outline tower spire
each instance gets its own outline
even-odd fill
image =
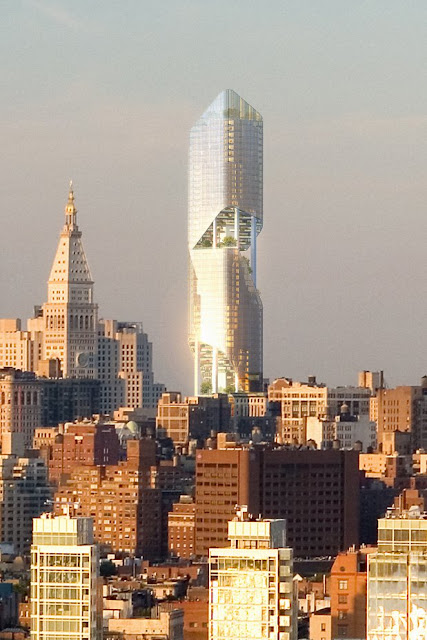
[[[74,197],[73,182],[74,181],[70,180],[69,187],[68,201],[65,210],[65,222],[67,227],[76,227],[76,218],[77,210],[74,203]]]

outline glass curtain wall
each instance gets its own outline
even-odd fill
[[[194,394],[242,391],[258,391],[262,389],[262,304],[256,285],[256,239],[262,228],[263,216],[263,124],[261,115],[232,90],[226,90],[218,96],[192,128],[190,138],[189,171],[189,209],[188,232],[189,260],[189,343],[194,355]]]
[[[368,640],[427,640],[427,522],[423,514],[418,517],[408,515],[404,517],[390,517],[379,520],[378,552],[368,555],[367,637]]]

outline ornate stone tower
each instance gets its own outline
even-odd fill
[[[60,359],[63,377],[84,378],[97,378],[97,306],[93,301],[93,282],[81,239],[82,234],[77,225],[73,186],[70,181],[69,197],[65,210],[65,223],[61,233],[58,246],[48,281],[48,301],[42,307],[44,328],[43,359]]]

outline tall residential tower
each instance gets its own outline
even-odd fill
[[[263,124],[261,115],[231,89],[221,93],[207,109],[191,130],[189,161],[189,208],[188,241],[190,257],[190,315],[189,342],[194,355],[194,394],[222,391],[259,391],[262,386],[262,303],[256,287],[256,239],[262,228],[263,216]]]

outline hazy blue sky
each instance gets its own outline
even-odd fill
[[[313,373],[328,383],[352,384],[359,369],[383,368],[389,384],[415,384],[427,370],[427,2],[423,0],[316,0],[216,1],[4,0],[0,8],[0,89],[1,193],[0,317],[30,316],[33,305],[46,300],[46,282],[60,232],[69,178],[73,178],[84,244],[96,285],[101,317],[141,320],[154,343],[156,377],[172,388],[190,391],[192,364],[187,344],[187,277],[186,220],[188,132],[193,123],[221,90],[232,87],[263,114],[265,138],[264,229],[259,239],[258,282],[264,305],[264,372],[272,378],[283,374],[298,379]]]

